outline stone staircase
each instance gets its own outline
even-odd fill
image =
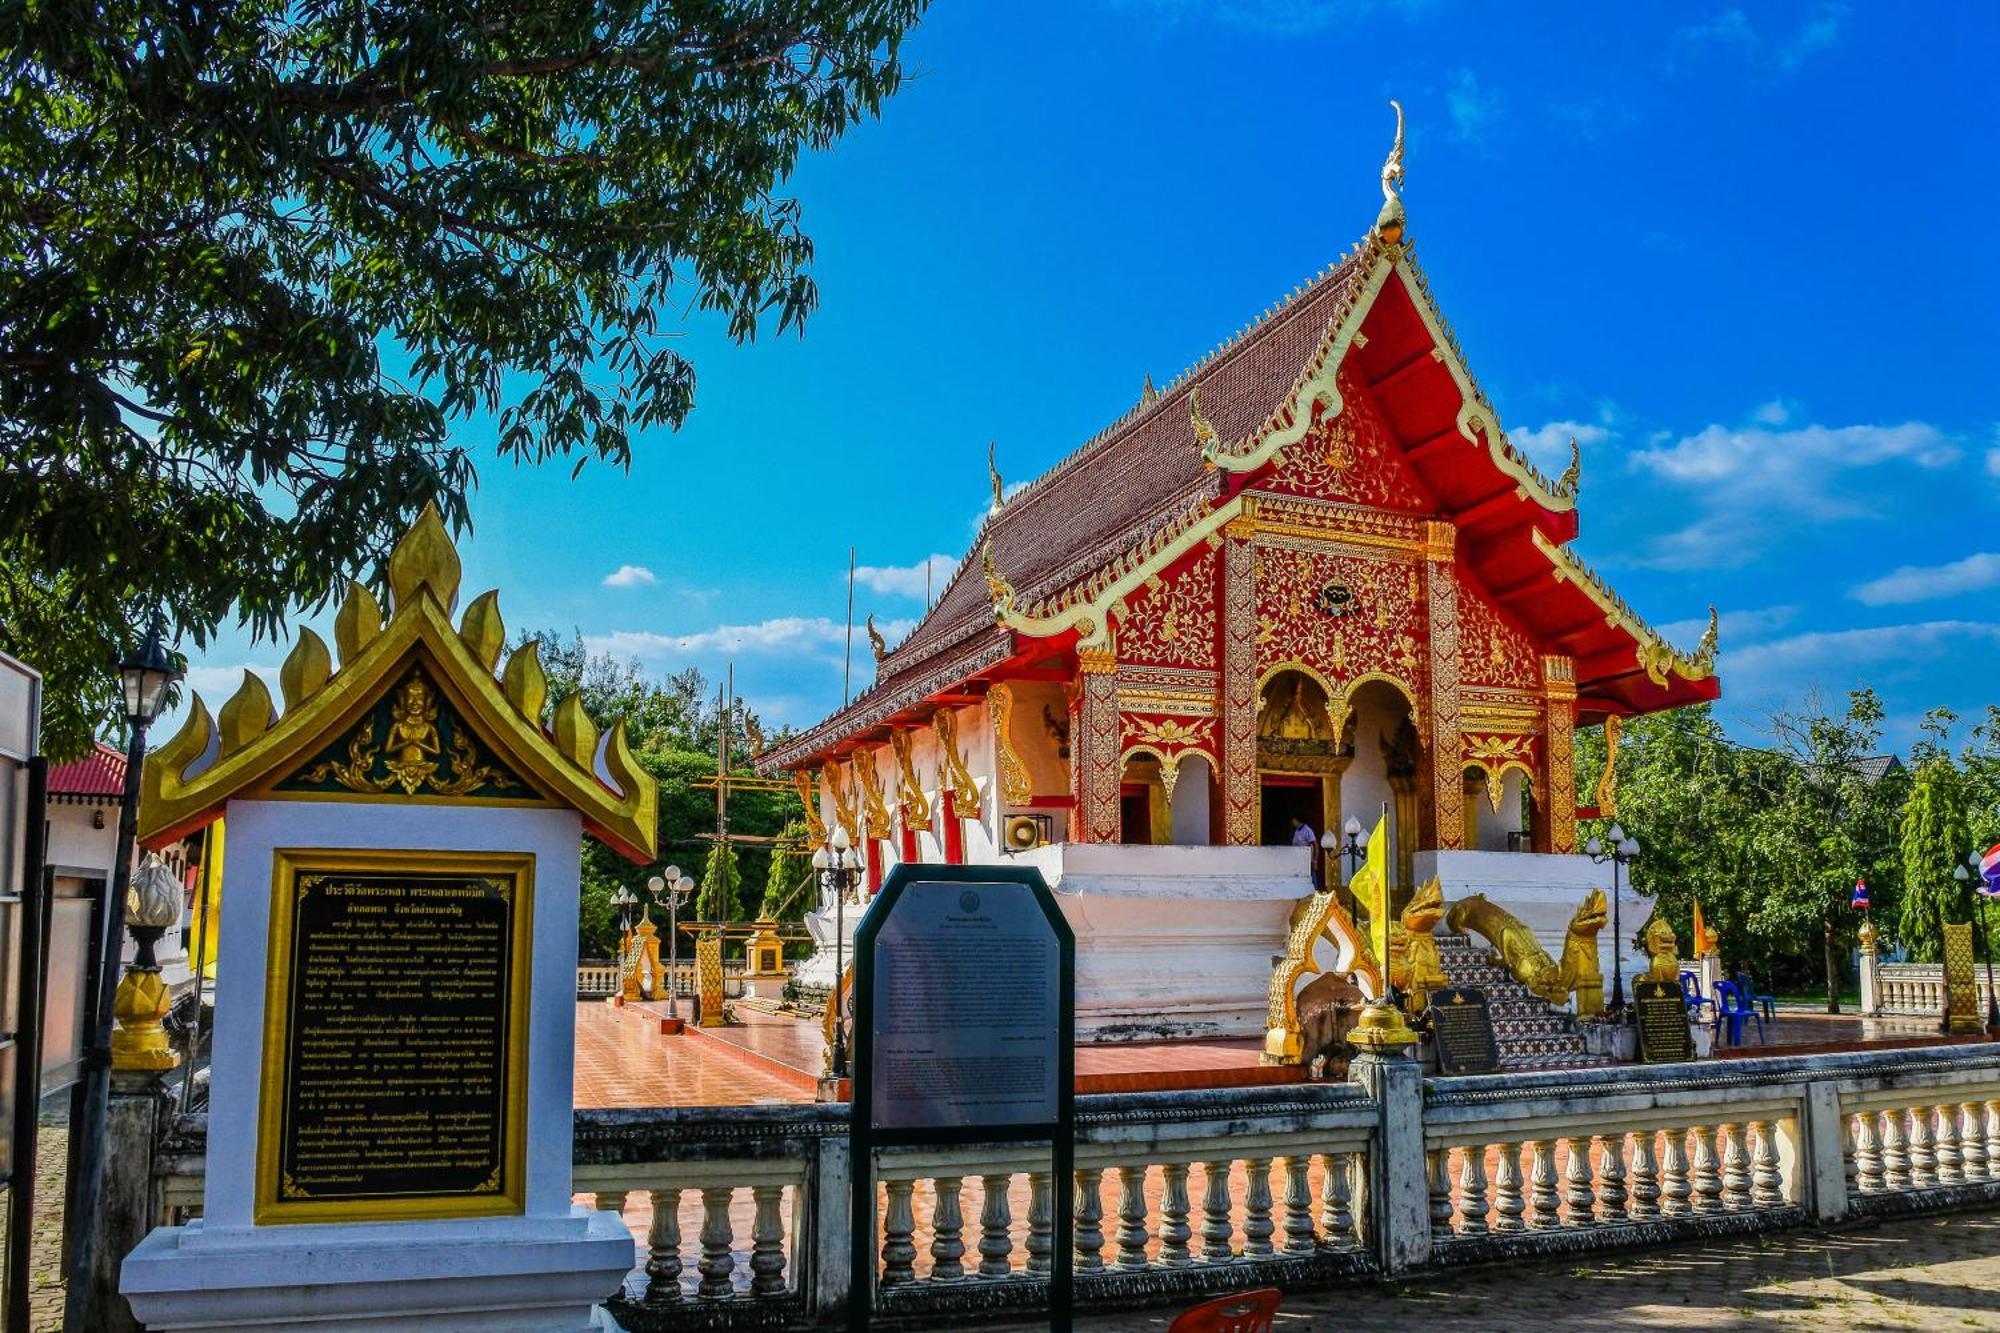
[[[1443,970],[1453,983],[1484,991],[1489,1003],[1502,1069],[1575,1068],[1602,1063],[1587,1053],[1574,1016],[1547,1004],[1514,978],[1502,963],[1492,959],[1484,942],[1439,930],[1435,935]]]

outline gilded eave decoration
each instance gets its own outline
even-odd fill
[[[1592,570],[1564,546],[1548,539],[1538,530],[1530,530],[1533,543],[1551,562],[1555,579],[1572,583],[1605,613],[1606,623],[1623,630],[1636,640],[1635,662],[1653,684],[1664,687],[1670,674],[1692,682],[1707,679],[1713,675],[1718,646],[1719,616],[1711,606],[1709,623],[1692,654],[1679,652],[1648,624]]]
[[[887,808],[872,748],[856,749],[852,756],[853,769],[861,801],[861,819],[866,835],[872,839],[885,839],[891,836],[892,826],[890,813]]]
[[[912,733],[902,729],[891,730],[891,742],[898,772],[898,799],[904,826],[913,831],[928,831],[931,827],[930,807],[921,783],[915,771],[912,750]]]
[[[827,844],[829,832],[822,817],[820,807],[818,774],[815,770],[799,769],[792,772],[791,777],[795,788],[803,807],[809,846],[815,849]]]
[[[551,735],[540,723],[548,686],[533,640],[517,649],[498,672],[506,634],[495,590],[473,599],[454,628],[449,617],[459,590],[460,560],[435,507],[427,505],[388,561],[389,615],[364,585],[352,583],[334,621],[338,667],[323,640],[305,628],[280,671],[282,715],[263,681],[252,672],[213,718],[198,694],[179,733],[148,757],[143,770],[139,838],[153,846],[205,824],[231,798],[412,800],[435,803],[564,806],[578,810],[590,832],[630,859],[651,861],[657,841],[658,786],[629,753],[622,722],[601,737],[574,694],[557,706]]]
[[[977,786],[958,744],[955,721],[950,708],[942,708],[933,716],[932,723],[942,757],[941,783],[953,796],[955,814],[962,818],[978,818],[980,802]]]

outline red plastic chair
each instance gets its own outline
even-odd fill
[[[1272,1333],[1282,1294],[1278,1288],[1267,1288],[1213,1299],[1186,1311],[1177,1317],[1169,1328],[1167,1333]]]

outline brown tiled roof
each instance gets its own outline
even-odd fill
[[[1169,385],[1154,402],[1136,408],[1012,497],[992,516],[930,612],[882,664],[876,687],[821,723],[773,750],[762,762],[767,768],[782,768],[973,673],[942,680],[940,667],[983,659],[974,672],[1006,657],[993,646],[1012,637],[996,630],[982,563],[990,546],[997,568],[1027,605],[1066,587],[1179,516],[1191,500],[1219,495],[1221,475],[1205,465],[1190,423],[1189,394],[1198,387],[1202,409],[1224,442],[1238,441],[1261,427],[1293,388],[1365,267],[1357,255],[1325,271]],[[960,647],[976,638],[981,650],[967,654]]]

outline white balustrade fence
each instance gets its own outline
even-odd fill
[[[1945,1011],[1945,992],[1941,964],[1881,963],[1877,968],[1881,1014],[1937,1017]],[[1982,960],[1974,969],[1979,1011],[1982,1015],[1987,1011],[1989,1000],[1988,972]]]
[[[1408,1061],[1357,1060],[1355,1083],[1078,1098],[1074,1180],[1057,1182],[1039,1145],[878,1151],[873,1308],[910,1326],[939,1326],[980,1311],[1033,1312],[1045,1299],[1058,1206],[1074,1209],[1076,1296],[1081,1308],[1161,1302],[1269,1283],[1304,1286],[1525,1255],[1578,1253],[1659,1241],[2000,1203],[2000,1046],[1972,1045],[1421,1081]],[[581,1199],[622,1215],[635,1235],[634,1268],[612,1310],[628,1327],[803,1328],[835,1319],[850,1290],[848,1107],[836,1105],[578,1112],[574,1179]],[[185,1116],[152,1160],[154,1216],[173,1220],[199,1210],[206,1122]]]

